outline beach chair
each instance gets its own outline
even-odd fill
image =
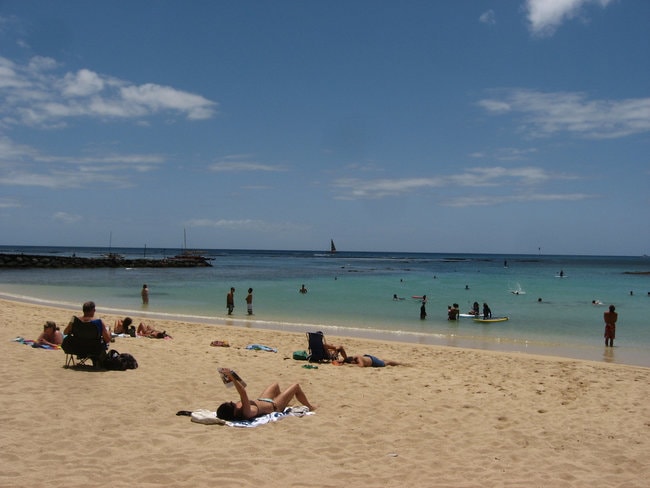
[[[329,362],[337,358],[338,354],[337,352],[331,353],[326,349],[324,334],[320,331],[316,332],[308,332],[306,333],[308,341],[308,361],[321,363],[324,362]]]
[[[95,324],[83,321],[75,316],[70,334],[65,337],[62,344],[62,348],[66,355],[65,367],[81,365],[85,365],[88,360],[91,360],[95,368],[99,368],[102,360],[106,353],[106,348],[101,333]]]

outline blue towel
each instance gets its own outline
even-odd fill
[[[268,346],[257,344],[250,344],[246,346],[246,349],[253,350],[261,350],[266,351],[273,352],[277,353],[277,348],[273,348]]]

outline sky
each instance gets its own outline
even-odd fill
[[[650,255],[650,3],[645,0],[492,0],[442,1],[410,0],[144,1],[0,0],[0,245],[91,246],[226,249],[326,250],[333,238],[339,250],[519,254]]]

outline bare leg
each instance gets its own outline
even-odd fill
[[[259,398],[268,398],[273,399],[278,396],[281,392],[278,384],[277,382],[269,386],[260,394]]]
[[[388,360],[384,360],[385,365],[390,366],[396,366],[402,364],[396,361]]]
[[[299,384],[296,383],[287,388],[284,392],[282,392],[273,398],[275,404],[278,411],[283,411],[287,407],[289,403],[294,397],[302,404],[308,407],[312,412],[317,407],[311,404],[302,390]]]

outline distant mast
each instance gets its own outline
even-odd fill
[[[331,239],[330,250],[331,253],[336,253],[336,248],[333,239]]]

